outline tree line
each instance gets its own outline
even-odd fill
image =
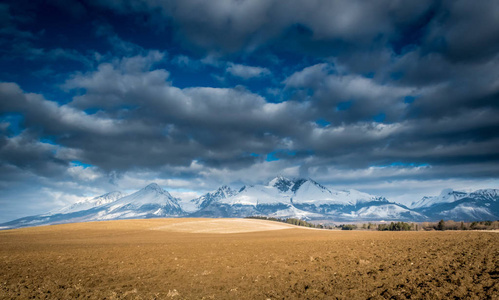
[[[429,231],[436,230],[440,231],[449,230],[499,230],[499,221],[494,221],[456,222],[452,220],[447,221],[443,220],[436,222],[408,223],[404,222],[378,223],[345,224],[337,225],[332,225],[316,224],[296,218],[282,218],[259,216],[251,216],[246,218],[248,218],[275,221],[300,226],[323,229],[359,230],[384,231]]]
[[[258,219],[265,220],[274,221],[291,224],[293,225],[322,229],[332,229],[335,227],[321,224],[316,224],[305,221],[300,219],[294,218],[282,218],[284,219],[272,217],[258,216],[250,216],[245,218],[254,219]]]
[[[425,222],[421,223],[422,229],[425,230],[484,230],[495,230],[499,229],[499,221],[482,221],[466,222],[462,221],[460,222],[456,222],[452,220],[445,221],[441,220],[438,222]]]

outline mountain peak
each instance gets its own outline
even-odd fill
[[[475,191],[471,194],[497,194],[495,195],[499,194],[499,189],[480,189]]]
[[[163,191],[163,189],[156,183],[152,183],[143,188],[143,190],[150,190],[159,191]]]
[[[229,186],[225,185],[222,186],[217,189],[220,191],[224,191],[231,190],[231,188]]]
[[[285,192],[289,190],[293,184],[293,182],[287,178],[283,177],[282,175],[278,175],[278,176],[271,180],[268,185],[271,186],[275,187],[281,191]]]
[[[279,174],[266,185],[253,185],[243,186],[239,191],[233,190],[225,184],[216,190],[191,200],[181,200],[174,197],[156,183],[152,183],[127,196],[120,192],[112,192],[76,203],[68,207],[41,215],[25,217],[0,225],[0,229],[74,222],[119,219],[193,216],[194,217],[244,217],[252,215],[294,217],[300,218],[304,217],[347,221],[388,220],[430,221],[443,219],[476,220],[496,219],[499,214],[499,189],[484,189],[466,192],[447,189],[434,196],[427,196],[413,203],[410,207],[390,201],[383,197],[379,197],[355,190],[331,190],[310,178],[297,178],[289,179]]]
[[[234,193],[234,192],[229,186],[225,185],[223,185],[215,192],[212,194],[216,197],[220,197],[225,198],[232,196]]]
[[[453,189],[449,188],[445,189],[443,189],[440,194],[440,197],[445,197],[452,194],[454,191]]]
[[[324,190],[327,190],[327,188],[321,184],[309,177],[309,178],[305,180],[308,181],[312,183],[320,188]]]
[[[424,196],[420,201],[415,201],[411,204],[411,208],[418,208],[429,207],[436,204],[451,203],[461,199],[468,195],[467,193],[458,191],[454,191],[454,190],[449,188],[447,189],[443,189],[439,195],[440,196]]]
[[[275,177],[269,181],[269,185],[272,185],[277,182],[282,181],[288,181],[290,180],[280,174],[279,175]]]

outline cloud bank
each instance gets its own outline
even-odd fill
[[[499,32],[498,5],[496,1],[381,1],[370,3],[362,1],[161,1],[72,1],[64,5],[57,1],[37,4],[30,10],[23,1],[8,1],[1,5],[0,54],[0,123],[0,202],[6,209],[0,219],[40,212],[110,190],[133,190],[154,180],[181,197],[191,197],[225,184],[261,183],[278,174],[311,177],[330,186],[360,189],[406,201],[447,188],[498,187],[499,131]]]

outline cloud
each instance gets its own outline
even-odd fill
[[[281,1],[195,0],[176,1],[132,0],[128,1],[88,1],[74,9],[62,10],[61,1],[50,2],[56,16],[81,20],[83,24],[56,29],[39,10],[45,6],[39,4],[30,12],[17,3],[0,4],[0,41],[5,55],[0,59],[3,69],[0,91],[0,173],[1,203],[16,202],[14,194],[32,199],[36,193],[30,186],[42,189],[39,208],[117,189],[134,190],[154,181],[184,197],[212,190],[222,184],[262,183],[279,173],[292,177],[309,176],[327,184],[364,188],[373,192],[392,191],[403,192],[402,185],[419,193],[426,187],[433,191],[439,185],[454,187],[465,182],[469,186],[498,177],[499,85],[497,1],[411,1],[385,0],[374,2],[356,1]]]
[[[287,88],[312,88],[316,87],[321,84],[325,77],[327,77],[333,69],[329,64],[325,63],[321,63],[311,66],[307,67],[302,70],[298,71],[294,73],[283,81]]]
[[[0,164],[2,164],[5,169],[18,169],[22,172],[26,171],[35,173],[37,176],[52,177],[56,177],[64,167],[64,162],[56,158],[54,154],[58,149],[58,147],[53,145],[41,142],[36,140],[36,136],[28,131],[26,131],[21,134],[10,138],[4,136],[0,137]],[[4,180],[9,180],[8,178],[4,178]]]
[[[252,78],[262,77],[271,75],[271,74],[270,70],[266,68],[249,66],[238,64],[230,63],[226,69],[226,72],[230,73],[232,76],[239,77],[246,80]]]
[[[201,61],[193,59],[185,55],[176,55],[171,61],[173,64],[183,68],[187,68],[190,70],[198,70],[202,68],[204,64]]]
[[[305,39],[310,42],[327,42],[341,40],[348,44],[367,45],[379,38],[386,39],[399,34],[398,27],[416,22],[427,13],[431,1],[410,1],[403,4],[394,0],[387,0],[370,3],[362,1],[330,1],[326,2],[291,0],[284,5],[279,1],[212,1],[208,4],[195,0],[162,2],[156,1],[131,1],[127,2],[103,1],[93,4],[106,7],[124,14],[145,13],[156,16],[160,10],[164,19],[158,22],[173,22],[178,29],[178,34],[182,37],[187,37],[187,42],[198,47],[211,51],[236,52],[241,50],[252,51],[262,46],[288,37],[305,32]],[[203,11],[203,18],[199,18],[198,11]]]
[[[297,89],[299,96],[303,88],[309,90],[306,98],[316,103],[317,107],[321,114],[321,118],[325,118],[327,121],[339,124],[342,122],[353,122],[373,120],[374,116],[378,115],[382,113],[386,116],[386,121],[391,122],[402,120],[407,112],[407,104],[403,102],[404,97],[417,94],[418,89],[416,88],[398,86],[391,83],[387,83],[383,84],[372,78],[368,78],[360,75],[344,74],[339,73],[334,66],[324,63],[320,63],[303,69],[294,73],[283,81],[286,89],[290,90]],[[349,103],[346,108],[341,106],[342,103]]]
[[[427,51],[435,51],[443,54],[449,59],[453,61],[478,61],[496,56],[499,49],[499,22],[497,15],[499,8],[497,1],[490,0],[482,1],[477,5],[469,1],[459,0],[461,1],[443,1],[438,13],[429,27],[429,32],[425,39],[423,48]]]
[[[132,55],[143,52],[145,50],[140,46],[131,42],[123,39],[117,34],[116,34],[114,29],[112,25],[108,23],[94,22],[96,29],[95,34],[99,37],[104,37],[113,49],[115,54],[128,55]]]
[[[263,97],[241,87],[229,88],[194,87],[181,89],[169,82],[169,71],[155,68],[155,63],[163,59],[162,53],[152,51],[145,55],[124,58],[99,65],[96,70],[77,74],[67,81],[64,87],[70,90],[78,90],[80,95],[74,97],[72,102],[62,105],[47,100],[36,94],[25,93],[14,84],[2,83],[0,87],[4,101],[0,107],[7,112],[22,112],[27,126],[38,126],[40,137],[53,136],[60,147],[57,157],[65,161],[78,160],[95,166],[109,172],[115,170],[125,171],[134,168],[153,170],[160,166],[190,166],[194,160],[206,167],[224,170],[242,170],[259,162],[261,158],[249,154],[254,153],[264,156],[279,149],[286,149],[301,154],[283,159],[289,167],[303,163],[302,171],[319,164],[332,164],[345,167],[363,167],[373,164],[388,164],[392,162],[456,164],[460,161],[477,162],[493,159],[496,145],[493,129],[499,125],[493,117],[495,111],[481,107],[435,118],[424,117],[404,119],[418,103],[436,93],[434,88],[419,89],[389,83],[383,84],[374,79],[356,75],[341,75],[333,65],[317,64],[293,73],[284,82],[286,90],[310,89],[310,96],[299,101],[269,102]],[[338,110],[337,105],[344,101],[352,101],[352,105],[345,110]],[[419,96],[413,103],[406,103],[402,100],[408,95]],[[387,115],[383,123],[372,118],[381,112]],[[324,127],[315,123],[320,117],[331,123]],[[83,110],[96,107],[98,113],[88,114]],[[481,135],[469,136],[471,130],[479,131]],[[485,136],[486,128],[492,133]]]
[[[300,125],[299,119],[284,125],[283,121],[293,115],[298,116],[306,114],[300,103],[267,103],[265,99],[242,88],[191,88],[181,89],[174,87],[167,81],[168,71],[161,69],[149,70],[157,59],[161,59],[161,54],[149,54],[145,56],[126,58],[113,63],[102,63],[93,73],[77,74],[66,82],[65,88],[83,91],[82,96],[76,96],[72,102],[62,105],[47,100],[36,94],[23,93],[16,84],[6,83],[0,84],[0,91],[5,100],[0,108],[7,112],[20,112],[24,114],[27,126],[36,126],[40,131],[40,136],[54,136],[55,142],[66,149],[60,153],[71,153],[73,159],[92,164],[107,170],[125,170],[131,167],[150,168],[160,165],[189,165],[193,159],[200,158],[206,164],[242,166],[253,162],[254,158],[246,157],[246,153],[266,153],[283,144],[283,135],[290,134]],[[100,109],[96,114],[87,114],[84,110],[91,108]]]
[[[91,167],[86,167],[74,165],[73,165],[69,167],[67,171],[71,177],[72,177],[76,180],[80,181],[93,182],[98,179],[100,179],[103,177],[100,173],[98,169],[99,168]]]

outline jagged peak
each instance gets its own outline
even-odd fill
[[[454,190],[450,188],[446,188],[448,189],[443,189],[440,194],[440,197],[443,197],[454,193]]]
[[[108,200],[110,199],[115,200],[123,197],[127,195],[126,194],[120,191],[113,191],[101,195],[77,201],[70,206],[71,207],[76,207],[79,205],[86,203],[96,203],[100,202],[104,200]]]
[[[309,178],[306,180],[314,184],[324,190],[327,190],[327,188],[321,184],[314,180],[310,178]]]
[[[279,175],[270,180],[268,184],[269,186],[273,186],[277,183],[282,182],[291,182],[291,180],[283,176],[284,175],[279,174]]]
[[[220,187],[214,192],[212,194],[216,196],[217,195],[225,197],[228,197],[234,194],[234,192],[229,186],[225,185],[224,185]]]
[[[470,197],[476,197],[488,199],[492,199],[496,200],[499,196],[499,189],[479,189],[469,194]]]
[[[167,191],[162,188],[156,183],[151,183],[139,191],[148,192],[155,192],[160,194],[164,194],[172,198],[173,198]]]
[[[284,192],[288,191],[291,187],[293,185],[293,181],[281,175],[278,175],[278,176],[271,180],[268,185],[276,188]]]
[[[294,183],[293,187],[291,188],[292,192],[296,193],[296,192],[304,183],[308,181],[308,180],[303,178],[299,178],[295,180]]]
[[[423,196],[420,200],[412,202],[410,206],[412,208],[416,208],[429,207],[436,204],[446,203],[450,203],[456,201],[465,197],[468,193],[461,191],[456,191],[450,188],[442,190],[439,196]]]
[[[156,183],[151,183],[142,189],[146,190],[162,190],[162,188]]]
[[[225,185],[224,185],[220,187],[219,187],[217,191],[232,191],[232,190],[229,186]]]
[[[471,193],[474,194],[499,194],[499,189],[480,189],[478,190],[477,190]]]

